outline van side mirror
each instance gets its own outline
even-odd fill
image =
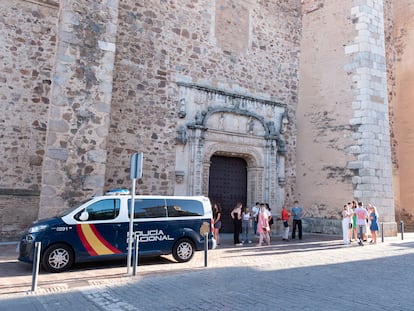
[[[80,222],[81,221],[85,221],[88,220],[89,216],[89,213],[87,211],[83,211],[79,217]]]

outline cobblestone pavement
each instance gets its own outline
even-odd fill
[[[39,276],[38,291],[31,293],[31,267],[16,261],[15,245],[0,245],[0,310],[165,310],[354,310],[414,310],[414,234],[405,234],[402,241],[400,237],[386,238],[385,242],[361,247],[355,243],[344,247],[338,237],[319,235],[305,235],[302,241],[282,242],[279,237],[274,237],[271,246],[259,247],[254,243],[243,246],[232,246],[230,235],[222,235],[222,245],[217,249],[208,252],[208,267],[204,267],[204,252],[197,252],[192,261],[185,263],[176,263],[168,256],[153,260],[142,260],[137,270],[137,276],[126,276],[126,269],[122,263],[79,265],[69,272],[54,274],[42,272]]]

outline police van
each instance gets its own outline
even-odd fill
[[[107,259],[127,258],[128,250],[128,238],[130,218],[131,196],[127,190],[115,190],[107,193],[103,196],[94,197],[74,208],[67,211],[58,217],[37,221],[31,224],[19,242],[19,261],[33,263],[35,242],[41,242],[41,261],[43,268],[51,272],[61,272],[70,268],[74,263]],[[216,242],[212,236],[211,225],[212,213],[209,199],[202,196],[135,196],[133,230],[139,241],[139,256],[155,256],[172,254],[175,260],[179,262],[189,261],[193,257],[194,251],[204,250],[204,236],[208,233],[208,246],[211,250],[216,247]]]

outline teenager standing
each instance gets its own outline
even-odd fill
[[[242,226],[242,203],[240,202],[239,201],[231,212],[231,217],[233,220],[234,240],[234,244],[237,245],[242,245],[240,242],[239,236],[241,232]]]

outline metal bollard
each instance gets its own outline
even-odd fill
[[[381,226],[381,237],[383,243],[384,241],[384,224],[382,221]]]
[[[401,226],[401,240],[405,239],[404,238],[404,222],[402,221],[400,222]]]
[[[205,233],[204,238],[204,267],[207,267],[208,259],[208,233]]]
[[[39,271],[40,261],[41,246],[41,242],[37,242],[35,243],[34,258],[33,264],[32,281],[32,286],[31,291],[36,291],[37,287],[37,279]]]
[[[134,245],[133,262],[133,270],[132,275],[134,276],[136,275],[136,271],[138,264],[138,258],[139,242],[139,238],[138,234],[135,234],[134,239]]]

